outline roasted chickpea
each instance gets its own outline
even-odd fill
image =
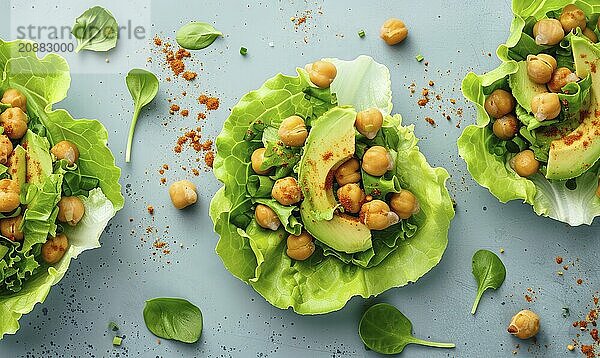
[[[535,41],[538,45],[556,45],[564,38],[565,34],[560,21],[553,19],[546,18],[540,20],[534,25],[533,29],[533,33]]]
[[[22,216],[21,215],[14,217],[0,220],[0,234],[5,237],[12,241],[23,241],[24,237],[23,233],[20,228],[22,221]]]
[[[495,118],[499,118],[513,111],[515,107],[515,99],[510,92],[506,91],[502,89],[495,89],[486,99],[484,105],[486,111],[491,117]]]
[[[79,157],[79,151],[76,145],[71,142],[65,140],[57,143],[51,148],[50,152],[54,155],[57,160],[67,160],[71,165],[78,161]]]
[[[363,156],[362,169],[369,174],[375,176],[382,176],[388,171],[392,169],[394,164],[391,156],[385,148],[381,146],[373,146],[368,149]]]
[[[536,159],[533,151],[526,149],[517,154],[511,159],[510,164],[517,174],[522,177],[528,177],[538,172],[540,164],[538,160]]]
[[[315,249],[315,245],[313,241],[313,237],[305,231],[302,231],[300,235],[297,236],[293,235],[289,235],[287,239],[287,250],[286,252],[289,257],[295,260],[302,261],[307,259],[314,253]]]
[[[320,88],[328,88],[331,84],[335,78],[337,74],[337,69],[332,63],[325,61],[320,60],[306,66],[306,68],[310,79],[313,84]]]
[[[27,131],[27,127],[28,119],[27,115],[18,107],[13,107],[5,110],[0,116],[0,124],[4,129],[4,134],[13,140],[22,138]]]
[[[297,203],[302,200],[302,193],[300,188],[296,179],[292,177],[286,177],[276,181],[273,187],[271,192],[271,196],[281,204],[284,205],[292,205]]]
[[[269,173],[271,169],[262,170],[260,169],[264,161],[265,151],[266,153],[266,148],[258,148],[252,153],[251,158],[251,164],[253,171],[257,174],[261,175],[265,175]]]
[[[577,82],[579,79],[576,74],[569,69],[565,67],[557,68],[552,75],[551,80],[547,84],[548,89],[552,92],[557,93],[561,93],[563,87],[572,82]]]
[[[514,315],[508,327],[507,331],[511,334],[521,339],[526,339],[530,338],[534,336],[539,332],[540,324],[540,320],[539,316],[535,313],[529,310],[523,310]]]
[[[13,146],[11,140],[5,135],[0,135],[0,164],[4,165],[8,163],[8,158],[11,154],[13,151]]]
[[[540,84],[545,84],[549,82],[552,78],[552,73],[556,70],[557,66],[557,62],[552,56],[545,54],[540,54],[538,55],[528,55],[526,63],[527,63],[527,69],[528,75],[531,81]]]
[[[191,182],[187,180],[183,180],[172,183],[169,189],[169,194],[172,202],[174,206],[178,209],[183,209],[191,205],[196,203],[198,198],[196,190],[196,186]]]
[[[583,30],[583,35],[593,43],[597,43],[598,42],[598,38],[594,31],[589,28],[585,28],[587,29]]]
[[[518,130],[518,121],[514,114],[508,114],[503,117],[496,119],[493,124],[493,132],[499,139],[504,140],[510,140],[515,137]]]
[[[66,223],[72,226],[77,225],[82,218],[85,212],[85,208],[83,203],[81,199],[75,196],[69,197],[62,197],[58,204],[59,211],[57,219],[61,222]]]
[[[579,27],[582,31],[586,29],[587,23],[586,17],[584,12],[578,7],[572,4],[568,4],[570,5],[565,6],[559,18],[559,20],[565,33],[568,33],[575,29]]]
[[[280,227],[281,222],[276,214],[268,205],[258,204],[255,209],[255,219],[258,225],[265,229],[269,229],[275,231]]]
[[[384,201],[378,200],[372,200],[362,205],[359,216],[360,220],[371,230],[383,230],[394,224],[399,223],[399,217],[395,212],[391,211],[389,206]]]
[[[293,147],[299,147],[303,146],[305,142],[308,135],[308,132],[304,120],[300,117],[295,115],[287,118],[283,120],[279,128],[278,133],[280,139],[285,145]]]
[[[338,167],[338,168],[335,172],[335,178],[339,186],[345,185],[349,183],[357,183],[361,181],[360,166],[359,161],[355,158],[351,158]]]
[[[394,193],[390,200],[390,204],[391,210],[395,212],[399,217],[401,219],[407,219],[416,214],[420,211],[420,206],[418,201],[415,195],[411,192],[407,190],[403,189],[398,193]]]
[[[357,183],[350,183],[340,187],[337,191],[337,195],[341,205],[343,207],[345,212],[352,213],[354,214],[359,212],[363,203],[365,202],[366,196],[364,192]]]
[[[19,188],[17,184],[14,180],[8,179],[2,179],[0,182],[0,213],[4,213],[11,212],[17,208],[20,204],[19,193]]]
[[[380,32],[380,36],[386,44],[391,46],[399,43],[406,39],[408,34],[408,30],[403,21],[395,18],[391,18],[386,20],[382,26]]]
[[[531,108],[534,116],[540,121],[557,118],[560,113],[561,109],[560,99],[556,93],[542,93],[533,97],[531,104]]]
[[[41,249],[42,259],[47,263],[51,265],[56,263],[60,261],[64,255],[69,246],[68,237],[64,234],[60,234],[55,237],[49,237],[45,243],[43,244]]]
[[[380,110],[376,108],[372,108],[358,112],[356,118],[355,122],[355,126],[359,133],[360,133],[369,139],[373,139],[377,134],[383,123],[383,116]]]
[[[10,88],[5,91],[2,98],[0,102],[11,105],[12,107],[16,107],[20,108],[23,112],[27,113],[27,99],[21,92],[16,89]]]

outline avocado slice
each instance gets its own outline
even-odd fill
[[[333,173],[338,166],[352,157],[355,151],[355,132],[354,125],[356,114],[355,109],[344,107],[335,107],[314,121],[310,132],[305,144],[304,153],[299,164],[299,181],[304,197],[300,210],[305,229],[318,240],[336,250],[348,253],[354,253],[367,250],[372,247],[371,233],[369,229],[356,218],[336,212],[338,205],[333,193]]]
[[[527,70],[527,65],[526,61],[520,61],[518,64],[518,70],[509,76],[509,85],[513,95],[519,105],[527,110],[527,112],[531,112],[531,104],[533,97],[539,94],[548,92],[546,85],[536,83],[530,80]]]
[[[591,75],[592,82],[590,106],[587,111],[582,112],[579,126],[573,131],[559,139],[555,140],[550,143],[549,157],[546,176],[548,179],[565,180],[579,176],[591,168],[600,157],[600,49],[587,40],[573,35],[571,42],[575,61],[576,74],[581,78]]]
[[[28,130],[22,141],[22,143],[27,152],[26,179],[26,183],[41,183],[43,179],[52,174],[52,158],[49,151],[50,149],[50,145],[47,139],[36,134],[29,130]]]
[[[16,182],[19,188],[22,189],[26,181],[26,150],[22,146],[18,145],[11,154],[8,159],[9,166],[8,167],[8,172],[11,176],[11,179]]]

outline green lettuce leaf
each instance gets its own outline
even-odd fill
[[[300,235],[303,226],[293,214],[293,213],[299,209],[295,206],[286,206],[281,204],[273,199],[258,199],[254,202],[265,205],[269,207],[275,212],[284,228],[287,233],[295,235]]]

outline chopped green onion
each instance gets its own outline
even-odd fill
[[[358,36],[362,38],[365,37],[365,31],[361,29],[358,33]]]
[[[241,47],[240,50],[240,54],[245,56],[246,55],[248,51],[247,48],[243,47]]]
[[[113,346],[121,346],[123,339],[122,337],[116,336],[113,339]]]
[[[419,55],[416,55],[415,59],[419,62],[423,61],[424,59],[424,58],[421,54],[417,54]]]
[[[110,322],[109,321],[108,328],[113,331],[118,331],[119,329],[119,328],[115,322]]]

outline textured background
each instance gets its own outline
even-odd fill
[[[103,248],[81,254],[61,283],[52,290],[46,301],[21,320],[22,330],[0,342],[0,357],[27,356],[165,357],[190,356],[221,357],[348,357],[375,356],[365,350],[357,334],[357,323],[366,306],[382,301],[394,304],[412,320],[416,336],[457,343],[453,351],[408,346],[404,353],[409,357],[446,357],[513,356],[557,357],[567,354],[565,347],[578,332],[570,323],[585,315],[598,284],[598,226],[573,228],[535,215],[529,206],[514,202],[503,205],[471,180],[454,144],[462,129],[455,127],[461,119],[463,128],[474,121],[475,110],[464,102],[459,90],[462,77],[469,71],[484,72],[497,66],[494,49],[507,38],[511,15],[509,1],[454,1],[432,0],[423,5],[407,1],[370,2],[366,1],[323,2],[285,1],[71,1],[50,2],[17,0],[0,4],[0,34],[3,39],[15,38],[17,25],[70,25],[87,7],[99,3],[112,11],[120,24],[132,23],[146,28],[147,40],[123,40],[108,55],[91,53],[65,54],[74,72],[69,97],[56,107],[68,109],[75,117],[99,118],[109,130],[111,147],[123,169],[122,183],[127,205],[110,224],[102,238]],[[217,240],[207,213],[210,198],[220,185],[208,171],[195,178],[180,167],[198,165],[191,150],[177,156],[171,151],[182,128],[196,126],[195,115],[202,108],[193,100],[203,92],[221,97],[221,109],[209,114],[204,127],[204,138],[214,138],[238,98],[280,71],[291,75],[296,67],[322,57],[352,58],[366,53],[391,69],[395,112],[403,114],[405,124],[415,124],[421,149],[433,165],[446,167],[452,176],[447,186],[458,205],[447,251],[441,263],[415,285],[391,290],[373,300],[352,299],[343,310],[324,316],[304,317],[274,308],[245,284],[230,276],[213,250]],[[164,82],[156,101],[143,112],[137,127],[132,164],[124,165],[124,147],[133,107],[123,79],[130,68],[145,66],[165,79],[164,58],[151,52],[153,34],[172,37],[178,27],[189,20],[212,22],[227,35],[205,51],[194,52],[192,70],[199,71],[199,78],[191,85],[182,81]],[[203,309],[205,327],[200,343],[192,345],[157,340],[145,328],[141,314],[144,300],[161,295],[186,297]],[[499,252],[507,268],[507,280],[499,290],[485,293],[475,318],[469,314],[476,288],[471,272],[471,256],[479,247]],[[200,203],[194,209],[178,212],[169,204],[166,186],[160,184],[158,171],[165,162],[172,168],[165,175],[169,181],[190,177],[199,185]],[[537,342],[515,340],[504,331],[512,315],[522,308],[531,308],[542,316],[542,327]],[[391,15],[406,20],[410,36],[401,46],[388,47],[376,37],[381,23]],[[188,91],[187,99],[176,102],[193,111],[190,117],[169,116],[167,98]],[[416,104],[420,90],[434,80],[433,91],[443,97],[423,109]],[[126,337],[122,347],[113,349],[106,323],[116,321]],[[171,254],[161,256],[151,243],[158,237],[169,243]],[[558,255],[575,264],[562,277],[556,274],[562,268],[553,261]],[[313,16],[296,30],[289,17],[300,15],[310,9]],[[439,124],[433,129],[423,118],[430,116]],[[239,56],[240,45],[250,49],[247,57]],[[561,307],[570,307],[571,317],[563,318]],[[415,82],[417,93],[411,97],[408,87]],[[146,212],[147,205],[155,206],[153,218]],[[420,64],[414,58],[418,52],[426,57]],[[366,30],[366,38],[356,36],[359,29]],[[451,122],[442,117],[442,111],[451,116]],[[458,108],[464,108],[463,118],[457,115]],[[157,232],[145,233],[149,226]]]

